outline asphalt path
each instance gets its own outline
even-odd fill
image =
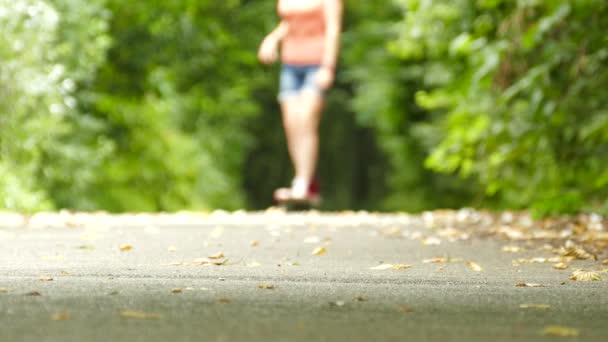
[[[569,270],[555,270],[548,262],[512,266],[513,259],[548,256],[540,246],[516,254],[503,252],[504,241],[463,236],[449,239],[436,237],[415,218],[407,215],[374,215],[365,213],[321,214],[241,213],[222,213],[194,219],[177,216],[152,217],[88,218],[86,222],[41,218],[37,222],[3,221],[0,226],[0,341],[409,341],[608,341],[608,287],[605,272],[602,281],[581,282],[568,279],[574,268],[600,269],[596,261],[581,260],[572,262]],[[558,335],[576,332],[579,336],[559,337],[551,335],[550,326],[559,326]],[[540,284],[540,287],[519,287],[516,283]],[[396,266],[388,269],[371,269],[386,264]]]

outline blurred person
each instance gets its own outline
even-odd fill
[[[258,59],[265,64],[270,64],[279,59],[279,45],[281,50],[280,57],[282,63],[280,75],[279,100],[289,153],[294,169],[294,177],[290,187],[276,189],[273,196],[277,202],[300,201],[318,205],[320,201],[320,194],[318,182],[315,176],[319,150],[319,125],[324,104],[324,96],[333,84],[338,56],[343,7],[343,0],[278,0],[277,9],[281,20],[279,25],[265,37],[258,51]]]

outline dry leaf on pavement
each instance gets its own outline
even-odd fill
[[[120,316],[124,318],[137,319],[148,319],[150,320],[155,319],[159,319],[161,318],[160,314],[135,311],[124,311],[120,313]]]
[[[327,253],[327,251],[326,249],[322,247],[317,247],[319,248],[315,248],[312,252],[312,255],[323,255]]]
[[[36,291],[32,291],[25,294],[28,296],[41,296],[42,294],[40,292]]]
[[[564,263],[557,263],[552,266],[554,269],[563,270],[567,269],[569,267],[568,264]]]
[[[45,275],[41,275],[39,278],[40,281],[52,281],[54,280],[52,276]]]
[[[183,289],[181,288],[175,288],[171,290],[171,293],[176,294],[182,293],[183,291]]]
[[[542,310],[549,309],[550,307],[550,305],[546,304],[520,304],[519,307],[523,309],[537,309]]]
[[[233,300],[229,297],[218,297],[217,299],[216,297],[216,302],[223,303],[228,303],[232,301]]]
[[[549,326],[543,329],[543,335],[554,336],[578,336],[579,334],[579,330],[577,329],[567,327],[559,326]]]
[[[51,316],[51,320],[56,321],[61,321],[70,320],[71,318],[71,317],[68,312],[60,312],[52,315]]]
[[[224,258],[224,256],[223,251],[222,253],[221,251],[217,253],[212,255],[208,256],[209,259],[219,259]]]
[[[133,246],[129,244],[121,244],[119,247],[120,251],[128,251],[132,250]]]
[[[602,261],[603,266],[604,265],[608,265],[608,259],[606,259]]]
[[[8,293],[9,291],[9,289],[7,288],[0,288],[0,293]]]
[[[255,240],[254,240],[250,242],[250,246],[253,247],[255,247],[259,245],[259,241]]]
[[[577,259],[585,260],[594,258],[595,260],[595,256],[588,252],[582,247],[567,243],[566,245],[561,247],[559,251],[559,254],[563,256],[569,256],[574,257]]]
[[[397,308],[398,313],[399,312],[404,313],[409,313],[414,312],[414,309],[406,305],[402,305]]]
[[[502,249],[503,252],[512,253],[516,253],[524,251],[525,249],[519,246],[504,246]]]
[[[543,285],[534,283],[529,283],[519,282],[514,284],[516,285],[514,286],[519,287],[544,287]]]
[[[577,270],[573,272],[573,273],[569,279],[571,280],[578,281],[598,281],[602,280],[598,272],[593,271]]]
[[[397,270],[402,270],[406,269],[411,268],[411,265],[399,264],[390,264],[384,263],[386,264],[381,264],[377,266],[369,268],[372,270],[390,270],[388,269]]]
[[[260,284],[256,287],[259,289],[273,289],[275,288],[274,285],[270,284]]]
[[[368,301],[368,298],[365,296],[355,296],[354,298],[353,296],[353,301],[359,302],[363,302]]]
[[[481,266],[480,265],[476,263],[471,261],[467,261],[467,267],[472,270],[476,272],[481,272],[483,270]]]

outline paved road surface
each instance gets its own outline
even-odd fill
[[[193,220],[177,217],[160,219],[110,218],[90,219],[85,223],[46,219],[23,226],[18,221],[1,223],[0,231],[0,341],[403,341],[608,341],[608,281],[578,282],[567,280],[573,270],[557,271],[546,263],[512,266],[514,258],[548,256],[545,251],[532,249],[515,255],[501,251],[503,241],[462,237],[453,243],[444,238],[420,241],[434,233],[407,216],[345,215],[240,214],[234,215],[220,214]],[[579,337],[543,336],[543,329],[555,325],[578,329]],[[407,269],[371,270],[382,263],[412,265]],[[596,261],[571,262],[571,268],[598,268]],[[452,263],[424,263],[423,260],[440,256],[454,258]],[[129,310],[151,315],[146,319],[120,316]],[[547,309],[521,308],[521,303],[550,305]],[[514,286],[516,282],[538,283],[544,287],[532,288]],[[470,259],[484,269],[477,273],[466,265]],[[313,256],[312,251],[321,246],[327,253]],[[222,251],[225,258],[203,259]],[[197,260],[199,264],[214,262],[222,265],[189,265]],[[131,245],[131,250],[120,251],[119,245]],[[273,285],[272,289],[258,288],[264,284]],[[35,290],[40,296],[29,295]]]

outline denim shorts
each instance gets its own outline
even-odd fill
[[[280,77],[280,87],[278,99],[282,101],[289,97],[300,95],[304,90],[309,90],[323,96],[324,92],[317,83],[315,78],[317,72],[320,68],[320,65],[295,65],[283,64],[281,68]]]

